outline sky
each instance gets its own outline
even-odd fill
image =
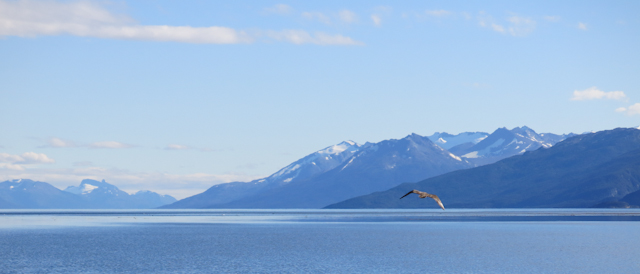
[[[361,143],[403,138],[413,132],[425,136],[438,132],[458,133],[470,131],[494,132],[497,128],[527,126],[540,133],[580,133],[640,125],[640,2],[636,1],[158,1],[22,1],[0,0],[0,130],[0,181],[25,178],[47,182],[62,189],[86,179],[105,180],[130,193],[145,189],[182,198],[199,193],[215,184],[263,178],[310,153],[349,139]]]

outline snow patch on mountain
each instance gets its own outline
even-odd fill
[[[462,160],[460,157],[453,155],[455,154],[449,153],[449,157],[450,156],[455,159],[459,161],[463,161]]]
[[[356,153],[361,150],[364,146],[360,145],[353,141],[344,141],[338,144],[324,148],[306,156],[299,160],[285,167],[268,177],[258,180],[259,183],[282,183],[286,184],[296,180],[302,180],[323,172],[330,170],[340,165],[350,158]]]
[[[98,188],[98,186],[96,186],[88,184],[84,184],[84,186],[83,186],[81,194],[87,194],[92,192],[93,190]]]
[[[468,143],[476,144],[486,138],[490,134],[483,132],[465,132],[454,135],[444,132],[437,132],[432,135],[427,137],[434,143],[447,150],[453,147],[461,144]]]

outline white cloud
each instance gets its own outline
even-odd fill
[[[275,6],[266,8],[264,10],[268,13],[280,14],[281,15],[290,14],[293,10],[294,9],[285,4],[276,4]]]
[[[640,103],[635,103],[637,104],[632,105],[627,108],[627,114],[630,115],[640,114]]]
[[[524,36],[531,32],[535,29],[536,23],[535,21],[529,18],[517,16],[511,16],[506,20],[511,23],[508,29],[510,34],[514,36]]]
[[[439,17],[447,16],[451,14],[453,14],[449,11],[443,10],[426,10],[425,12],[428,16]]]
[[[577,26],[578,29],[585,30],[585,31],[588,30],[587,25],[585,23],[579,22]]]
[[[184,145],[174,144],[170,144],[165,147],[166,150],[186,150],[191,148],[189,147]]]
[[[129,148],[134,147],[131,145],[122,143],[114,141],[105,141],[101,142],[96,142],[89,145],[89,148],[110,148],[114,149],[125,148]]]
[[[627,98],[623,91],[615,91],[605,92],[598,89],[595,86],[581,91],[577,90],[574,91],[571,100],[576,101],[588,100],[601,99],[608,99],[621,100]]]
[[[493,23],[492,22],[491,27],[492,29],[497,32],[504,33],[505,31],[504,27],[500,25]]]
[[[383,17],[390,16],[393,10],[391,7],[387,6],[378,6],[373,9],[373,13],[370,17],[375,26],[381,26],[383,21]]]
[[[372,16],[371,14],[371,19],[373,22],[375,26],[381,26],[382,22],[382,20],[380,16],[375,14],[373,14]]]
[[[93,37],[109,39],[156,41],[161,41],[202,44],[230,44],[251,43],[257,40],[255,35],[231,28],[220,26],[201,27],[156,25],[140,25],[128,16],[113,14],[96,2],[86,1],[72,1],[68,2],[23,0],[19,1],[12,1],[0,0],[0,36],[35,37],[45,35],[69,35],[85,37]],[[273,7],[272,11],[281,13],[291,11],[290,7],[282,3]],[[326,23],[330,23],[330,18],[321,13],[311,13],[311,17]],[[345,43],[328,43],[335,45],[341,45]],[[257,31],[258,36],[264,31]],[[282,41],[290,42],[290,40],[284,39]]]
[[[0,35],[11,36],[31,37],[41,35],[55,35],[68,34],[77,36],[137,40],[166,41],[193,43],[202,43],[223,44],[246,43],[252,40],[243,33],[230,28],[213,26],[209,27],[170,26],[157,25],[153,26],[136,25],[132,19],[126,16],[118,16],[90,1],[64,2],[21,0],[23,1],[0,1]]]
[[[46,155],[33,152],[27,152],[20,155],[14,155],[6,153],[0,153],[0,169],[4,169],[17,170],[21,171],[26,169],[25,168],[30,165],[47,164],[54,163],[55,161]]]
[[[478,19],[478,24],[482,27],[490,28],[495,31],[498,32],[503,33],[505,32],[505,28],[503,26],[496,23],[495,22],[492,16],[488,15],[484,12],[479,12]]]
[[[311,21],[317,21],[327,25],[331,25],[335,22],[340,22],[348,24],[354,23],[358,21],[358,16],[353,12],[349,10],[344,9],[337,12],[338,13],[334,12],[327,14],[320,12],[302,12],[301,15],[304,18]]]
[[[77,146],[73,141],[58,139],[60,138],[53,138],[49,139],[48,144],[49,147],[59,148],[66,147],[77,147]]]
[[[493,31],[518,37],[525,36],[535,30],[536,25],[536,21],[530,18],[514,15],[510,16],[506,18],[506,22],[501,23],[495,20],[492,16],[481,11],[477,17],[478,23],[481,27],[488,28],[492,29]]]
[[[47,155],[40,153],[31,152],[27,152],[20,155],[23,159],[22,161],[18,161],[18,163],[31,164],[54,163],[56,161],[52,159],[50,159]]]
[[[339,11],[338,16],[342,22],[347,23],[353,23],[357,21],[357,16],[354,12],[344,9],[346,10],[343,10]]]
[[[330,45],[363,45],[363,43],[352,39],[348,37],[340,35],[331,35],[320,32],[316,32],[316,33],[312,35],[305,31],[301,30],[286,30],[282,31],[270,31],[266,33],[267,36],[273,39],[280,41],[285,41],[296,44],[307,44]]]
[[[615,110],[616,112],[625,113],[628,115],[633,115],[640,114],[640,103],[636,103],[628,107],[627,108],[623,107],[618,108]]]

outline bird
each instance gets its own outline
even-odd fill
[[[418,194],[420,198],[424,198],[428,197],[434,199],[443,210],[445,210],[445,208],[443,204],[437,195],[432,194],[414,189],[406,194],[399,199],[401,199],[409,195],[410,194],[414,193]]]

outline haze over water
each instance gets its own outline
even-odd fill
[[[640,265],[635,258],[640,245],[640,210],[477,210],[291,210],[199,210],[181,211],[157,210],[135,211],[1,211],[0,219],[0,269],[7,273],[264,273],[270,272],[287,273],[460,273],[638,273]]]

